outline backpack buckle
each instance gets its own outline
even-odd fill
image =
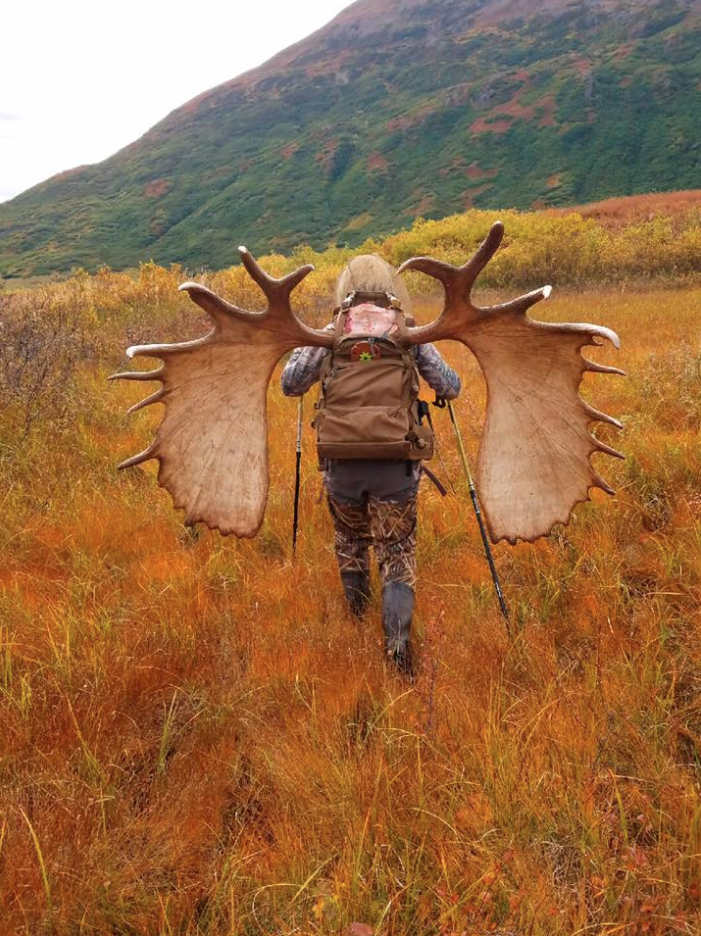
[[[397,311],[402,311],[401,301],[391,293],[382,291],[353,290],[345,298],[341,304],[340,311],[347,311],[352,307],[362,302],[367,302],[375,304],[381,302],[385,304],[385,307]]]

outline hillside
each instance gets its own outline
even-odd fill
[[[0,275],[21,276],[106,264],[120,269],[146,259],[215,268],[230,264],[235,245],[243,240],[259,254],[297,245],[357,244],[366,237],[399,230],[418,216],[437,218],[471,207],[562,207],[629,194],[692,188],[699,183],[701,151],[696,131],[701,70],[701,23],[697,0],[606,0],[600,2],[464,0],[359,0],[323,29],[253,71],[205,93],[174,112],[140,139],[101,164],[65,172],[0,206]]]

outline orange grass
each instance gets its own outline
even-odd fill
[[[105,343],[79,376],[71,418],[59,425],[41,424],[1,467],[0,562],[0,934],[138,935],[344,934],[355,921],[382,935],[698,933],[701,886],[701,740],[699,601],[701,594],[701,482],[698,332],[701,290],[565,292],[533,310],[538,318],[605,323],[619,331],[624,350],[590,353],[627,369],[630,378],[586,377],[584,394],[626,423],[622,438],[607,426],[599,432],[627,453],[626,462],[598,461],[619,495],[579,506],[571,524],[532,546],[499,546],[494,553],[518,635],[506,641],[447,419],[436,416],[445,472],[458,491],[442,500],[427,483],[420,497],[418,609],[414,626],[420,676],[412,689],[383,665],[378,600],[361,626],[348,617],[342,600],[310,430],[305,431],[300,540],[294,560],[290,551],[296,407],[274,384],[270,392],[271,494],[264,529],[254,542],[185,530],[166,493],[155,487],[153,466],[118,475],[114,465],[146,443],[157,415],[123,415],[143,390],[104,383],[122,355],[125,326],[151,339],[196,334],[202,323],[194,310],[155,314],[171,275],[151,269],[134,288],[134,313],[110,307],[93,280],[69,288],[91,290]],[[465,381],[457,414],[474,462],[484,402],[483,383],[465,348],[443,349]],[[114,274],[102,273],[105,297]]]

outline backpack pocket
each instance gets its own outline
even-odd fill
[[[404,407],[365,406],[361,410],[336,408],[332,411],[322,408],[315,421],[318,434],[318,447],[320,458],[407,458],[412,445],[407,438],[410,427],[409,412]]]

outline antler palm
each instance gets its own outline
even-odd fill
[[[533,540],[548,533],[554,524],[567,522],[575,504],[586,499],[592,486],[612,492],[590,463],[595,452],[621,456],[589,433],[589,423],[600,420],[621,427],[620,422],[593,409],[577,395],[584,371],[624,373],[583,359],[581,349],[607,338],[618,348],[618,338],[611,330],[591,324],[547,324],[527,318],[527,309],[550,294],[549,285],[501,305],[481,309],[472,302],[471,292],[477,277],[501,243],[504,226],[497,222],[469,262],[459,268],[425,257],[410,259],[398,270],[417,269],[439,280],[445,288],[445,306],[438,319],[427,326],[408,330],[412,344],[454,338],[474,352],[488,383],[488,407],[478,466],[478,485],[492,540]],[[166,411],[152,444],[143,452],[119,465],[123,469],[155,457],[160,463],[158,479],[185,512],[188,525],[200,521],[227,534],[254,537],[262,523],[267,499],[268,477],[266,391],[276,363],[287,350],[304,345],[331,347],[333,335],[306,327],[289,307],[292,290],[314,269],[307,265],[279,280],[268,276],[245,248],[239,248],[244,266],[267,297],[268,309],[260,314],[241,310],[195,282],[180,287],[211,316],[214,327],[204,338],[180,344],[139,346],[128,349],[127,355],[161,357],[163,366],[153,371],[119,373],[112,379],[159,380],[163,387],[131,410],[162,401]]]

